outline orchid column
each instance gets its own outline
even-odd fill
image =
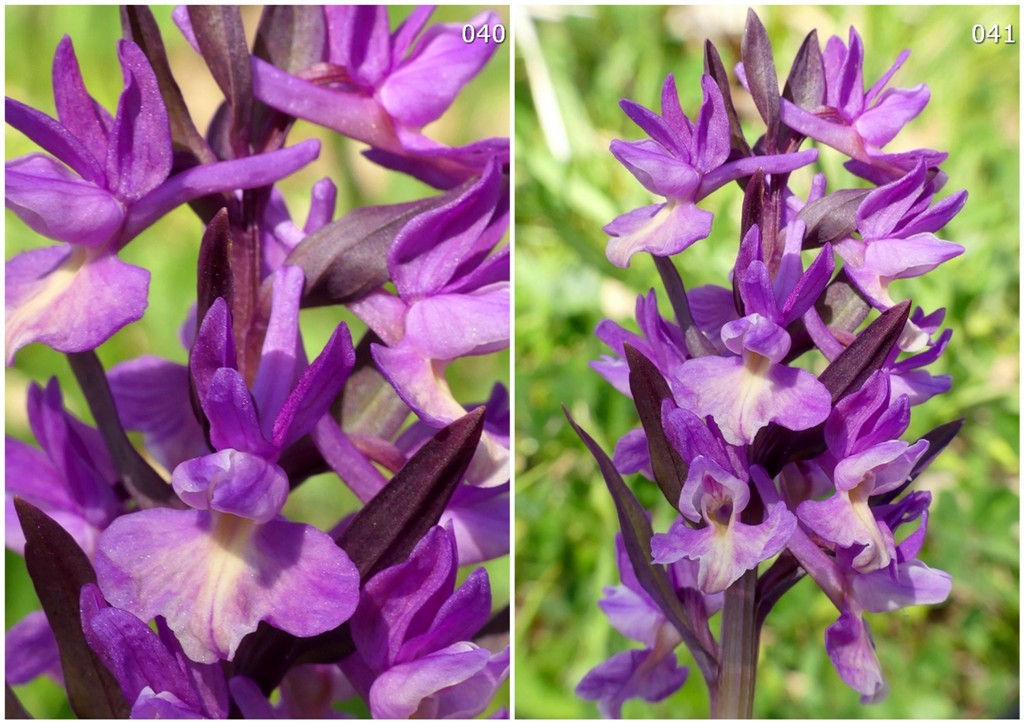
[[[755,716],[754,695],[761,629],[772,608],[800,579],[810,577],[835,608],[836,621],[822,635],[838,676],[869,704],[883,699],[888,688],[864,614],[945,601],[951,590],[950,577],[918,560],[927,529],[930,493],[910,489],[913,481],[954,437],[962,421],[949,422],[917,439],[904,440],[913,407],[950,388],[950,380],[925,369],[944,352],[952,332],[940,329],[945,311],[913,306],[911,281],[963,253],[964,247],[936,236],[966,203],[966,190],[943,195],[945,154],[928,148],[895,152],[901,132],[928,104],[928,87],[890,88],[906,53],[877,81],[863,77],[864,44],[856,30],[821,46],[813,30],[805,39],[781,88],[770,43],[760,19],[749,12],[735,75],[756,108],[759,137],[749,143],[740,123],[730,75],[714,44],[706,42],[702,77],[665,79],[658,111],[624,99],[620,106],[646,137],[611,143],[611,152],[661,203],[627,212],[606,225],[608,261],[619,267],[654,262],[669,308],[663,315],[654,290],[636,300],[637,333],[605,320],[595,333],[612,351],[592,366],[635,404],[640,425],[621,439],[610,458],[574,420],[569,420],[598,463],[618,513],[620,587],[608,588],[600,606],[616,629],[645,647],[615,655],[582,678],[576,692],[614,717],[628,698],[660,701],[698,673],[708,689],[713,717]],[[715,238],[713,216],[700,201],[734,180],[743,191],[738,239]],[[687,288],[685,281],[708,244],[729,244],[737,253],[728,278],[720,285]],[[622,477],[636,472],[655,482],[676,519],[665,528],[643,508]],[[683,82],[699,85],[703,102],[693,112],[681,107],[676,87]],[[825,176],[819,156],[837,151],[846,156],[846,172]],[[674,650],[684,643],[697,668],[681,667]]]

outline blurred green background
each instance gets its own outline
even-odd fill
[[[948,149],[946,194],[964,187],[971,193],[965,209],[939,236],[963,244],[967,253],[923,278],[894,283],[895,298],[911,297],[928,311],[945,305],[953,342],[932,371],[952,374],[954,390],[915,409],[907,440],[959,415],[967,418],[962,433],[916,484],[934,494],[929,541],[920,558],[953,575],[954,587],[948,603],[869,617],[891,694],[880,706],[860,706],[859,695],[841,683],[824,651],[823,635],[837,613],[809,579],[798,584],[771,613],[764,629],[754,712],[760,718],[970,718],[1016,716],[1019,684],[1019,258],[1019,44],[1006,45],[1006,24],[1019,43],[1019,7],[806,7],[758,8],[774,46],[781,83],[805,34],[816,27],[821,43],[855,25],[866,43],[865,80],[872,84],[905,47],[913,52],[890,86],[905,87],[927,81],[933,100],[887,150]],[[657,109],[661,84],[669,71],[675,73],[683,107],[691,117],[699,106],[703,39],[712,38],[730,72],[738,59],[746,8],[722,7],[540,7],[516,10],[515,108],[516,152],[516,710],[519,717],[585,718],[598,716],[595,704],[578,700],[572,690],[586,671],[618,651],[637,646],[614,631],[596,606],[602,586],[618,584],[612,542],[617,526],[613,505],[595,465],[563,419],[561,404],[607,449],[638,422],[633,405],[587,366],[607,350],[591,334],[605,316],[631,327],[636,295],[657,285],[657,274],[646,255],[637,255],[630,270],[617,269],[605,260],[603,224],[653,199],[607,151],[610,140],[643,136],[616,105],[623,96]],[[716,214],[712,236],[682,255],[680,265],[686,284],[724,283],[737,251],[740,192],[733,186],[700,204]],[[709,712],[703,684],[695,669],[684,689],[660,704],[626,703],[626,718],[701,718]],[[668,527],[668,507],[654,485],[638,480],[633,487],[646,505],[659,507],[655,529]],[[821,155],[832,189],[857,184],[830,151]],[[752,143],[757,115],[749,96],[735,86],[734,97]],[[972,43],[975,24],[1002,27],[1002,43]]]
[[[87,88],[100,104],[114,113],[123,82],[116,54],[116,41],[121,35],[118,7],[9,6],[5,8],[6,95],[55,116],[51,80],[52,54],[64,33],[72,37]],[[148,353],[185,363],[187,357],[177,332],[194,300],[197,253],[203,227],[187,207],[174,211],[134,240],[120,255],[125,261],[150,269],[152,276],[147,312],[143,320],[125,328],[97,350],[106,367]],[[397,203],[433,195],[438,192],[412,179],[370,164],[359,153],[365,146],[299,120],[289,138],[289,145],[309,137],[322,140],[321,158],[279,184],[297,223],[302,224],[308,210],[310,185],[329,175],[339,188],[336,218],[360,205]],[[444,116],[425,130],[428,136],[453,145],[488,137],[510,135],[509,43],[502,44],[484,70],[467,86]],[[92,420],[63,355],[35,343],[19,351],[15,366],[6,370],[6,434],[32,442],[25,411],[26,390],[31,380],[43,384],[53,375],[59,378],[68,408],[81,419]],[[154,7],[174,73],[198,128],[204,132],[222,97],[202,59],[188,45],[170,19],[171,6]],[[306,482],[290,498],[285,512],[294,519],[329,528],[358,504],[334,475],[323,475]],[[486,399],[494,379],[509,383],[508,352],[457,361],[446,375],[456,396],[465,401]],[[5,629],[39,606],[20,556],[5,552]],[[339,321],[349,322],[356,340],[366,327],[338,307],[303,311],[303,333],[310,358],[318,353]],[[47,678],[14,689],[30,713],[41,718],[71,717],[63,691]],[[12,212],[5,214],[5,259],[21,251],[53,243],[29,230]],[[510,601],[510,568],[508,556],[488,564],[495,610]],[[6,159],[40,150],[17,131],[5,127]],[[439,7],[432,22],[465,22],[484,8],[471,7]],[[258,24],[260,7],[242,8],[250,43]],[[409,8],[392,7],[392,28],[408,13]],[[508,683],[495,700],[494,707],[509,704]],[[496,8],[507,28],[508,8]]]

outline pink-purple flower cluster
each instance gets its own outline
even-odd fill
[[[489,138],[454,149],[425,135],[499,47],[483,39],[465,43],[462,24],[430,24],[431,8],[417,8],[392,31],[386,7],[267,7],[250,50],[238,7],[181,7],[173,16],[225,95],[206,136],[197,132],[169,67],[157,24],[147,7],[122,8],[125,36],[117,45],[125,86],[113,115],[88,95],[70,37],[60,41],[52,69],[57,119],[8,97],[6,121],[46,151],[6,162],[6,205],[35,232],[60,244],[20,254],[6,263],[6,360],[34,341],[66,353],[97,425],[89,427],[66,411],[57,380],[28,389],[30,427],[40,447],[6,438],[6,545],[23,556],[43,607],[7,632],[7,684],[22,684],[44,673],[65,684],[74,713],[88,718],[321,718],[338,716],[344,699],[360,699],[374,718],[474,717],[486,711],[509,671],[508,613],[493,611],[487,571],[478,567],[457,587],[458,567],[507,555],[509,548],[509,418],[507,390],[495,380],[488,400],[462,400],[449,387],[448,366],[461,358],[496,353],[509,345],[509,156],[508,138]],[[188,202],[203,221],[194,311],[181,330],[187,365],[147,355],[104,369],[93,350],[145,314],[150,272],[119,260],[118,252],[163,215]],[[335,220],[336,186],[327,178],[314,185],[307,222],[296,226],[276,184],[319,156],[317,140],[287,146],[288,131],[301,118],[368,145],[368,159],[439,189],[413,202],[349,209]],[[326,532],[281,512],[292,491],[315,473],[334,472],[362,504]],[[342,321],[311,362],[304,349],[300,309],[345,306],[369,327],[358,341]],[[474,28],[500,22],[487,11],[467,22]],[[135,448],[125,432],[141,432],[148,458]]]
[[[898,281],[923,275],[962,253],[963,247],[935,236],[965,204],[966,190],[938,198],[947,176],[938,168],[946,154],[926,149],[895,153],[886,148],[929,101],[928,86],[884,90],[908,52],[868,90],[861,74],[865,47],[852,28],[848,44],[833,36],[822,51],[813,31],[803,44],[781,94],[770,44],[759,18],[750,12],[736,73],[763,120],[763,136],[748,145],[733,105],[728,77],[713,44],[706,44],[703,102],[693,122],[681,111],[672,75],[664,83],[660,115],[628,100],[621,107],[649,137],[639,141],[612,141],[611,152],[642,184],[667,202],[626,213],[607,226],[609,261],[623,267],[640,251],[652,255],[674,315],[662,317],[654,291],[637,299],[638,334],[606,319],[596,333],[613,351],[592,366],[636,405],[641,425],[618,441],[612,461],[577,427],[584,441],[597,458],[619,512],[618,563],[623,582],[600,604],[614,626],[646,648],[617,654],[582,678],[577,695],[598,702],[603,715],[618,716],[625,699],[661,700],[683,685],[686,675],[672,652],[685,643],[708,686],[713,716],[751,715],[759,631],[771,607],[802,577],[810,576],[833,602],[838,620],[824,632],[825,648],[840,677],[869,703],[880,700],[887,690],[864,614],[945,601],[951,578],[917,559],[926,533],[930,495],[907,488],[955,434],[960,422],[947,424],[916,440],[904,441],[912,407],[949,388],[949,378],[926,371],[947,346],[952,331],[939,331],[944,311],[913,310]],[[731,180],[744,190],[737,258],[727,285],[686,289],[672,257],[711,235],[714,215],[696,204]],[[789,178],[815,160],[822,145],[848,156],[847,170],[875,186],[816,176],[805,199],[791,191]],[[679,516],[667,531],[657,532],[620,475],[639,472],[656,483]],[[712,635],[708,618],[721,609],[721,635]],[[810,139],[819,148],[800,149]]]

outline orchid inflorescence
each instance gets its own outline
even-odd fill
[[[618,440],[612,459],[569,418],[598,463],[616,505],[621,531],[615,540],[621,585],[606,588],[600,606],[615,629],[644,646],[616,654],[587,673],[575,690],[609,717],[619,717],[625,700],[660,701],[682,687],[690,672],[675,656],[684,643],[707,686],[713,717],[751,717],[761,628],[772,607],[803,577],[810,577],[834,605],[838,619],[824,632],[825,648],[840,678],[871,704],[888,691],[864,614],[945,601],[951,591],[950,576],[919,561],[932,496],[908,487],[957,433],[961,420],[941,426],[914,442],[903,441],[912,408],[951,388],[950,378],[926,370],[945,350],[952,332],[940,329],[945,309],[926,312],[895,292],[893,281],[921,276],[964,250],[934,235],[964,207],[966,191],[935,199],[948,177],[939,169],[947,154],[928,149],[894,153],[884,149],[930,100],[926,84],[907,89],[887,87],[909,52],[867,89],[863,75],[864,44],[852,27],[847,42],[832,36],[822,49],[813,30],[800,47],[781,94],[768,33],[752,10],[747,18],[736,75],[756,105],[764,133],[750,146],[733,103],[729,77],[714,44],[706,42],[702,105],[693,120],[682,112],[672,75],[664,82],[660,114],[627,99],[620,106],[648,137],[638,141],[613,141],[610,150],[644,187],[665,201],[624,214],[606,226],[608,260],[623,268],[646,252],[654,258],[673,315],[662,317],[654,290],[636,300],[637,333],[606,319],[595,333],[613,352],[591,366],[635,404],[641,425]],[[682,265],[700,253],[686,250],[712,234],[713,215],[696,204],[733,180],[743,189],[741,235],[729,285],[685,288],[674,256],[683,252]],[[621,477],[636,472],[655,482],[678,516],[667,531],[655,531],[651,517]],[[854,181],[812,176],[805,198],[790,190],[790,179],[814,163],[824,146],[843,154]],[[721,636],[712,633],[711,618],[720,612]]]
[[[269,7],[264,10],[250,51],[238,7],[181,7],[172,14],[178,27],[206,64],[225,97],[205,137],[196,130],[168,62],[158,25],[145,5],[121,9],[124,37],[116,46],[125,85],[113,114],[88,95],[71,38],[61,40],[52,63],[56,118],[7,97],[6,121],[45,150],[6,162],[6,205],[34,231],[60,244],[21,253],[6,264],[6,352],[8,366],[23,346],[37,341],[66,354],[96,423],[94,428],[67,412],[57,379],[28,389],[28,420],[39,447],[6,438],[7,547],[23,555],[42,606],[7,632],[6,681],[17,686],[45,673],[64,684],[74,713],[89,718],[320,718],[337,716],[339,702],[357,697],[375,718],[470,717],[484,713],[509,671],[508,610],[493,612],[487,570],[478,567],[456,585],[459,569],[509,553],[509,395],[498,379],[486,401],[460,401],[445,376],[453,360],[498,352],[509,343],[508,138],[490,138],[453,148],[432,139],[423,128],[440,117],[499,47],[484,35],[466,42],[462,23],[430,23],[431,8],[417,7],[393,30],[385,7]],[[104,369],[94,349],[145,314],[151,272],[121,260],[118,252],[165,214],[187,202],[206,226],[196,239],[198,278],[194,310],[181,331],[187,365],[145,355]],[[418,201],[349,209],[335,220],[336,186],[328,177],[313,185],[306,222],[293,221],[277,183],[318,158],[319,141],[286,142],[298,118],[368,145],[367,159],[438,189]],[[333,471],[362,505],[326,532],[281,514],[289,495],[311,475]],[[305,354],[298,315],[308,307],[345,307],[369,328],[356,343],[343,321],[311,362]],[[473,28],[496,26],[499,16],[489,10],[468,21]],[[144,456],[125,431],[142,433]]]

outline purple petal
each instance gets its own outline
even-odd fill
[[[509,553],[510,510],[509,483],[492,487],[480,487],[469,485],[459,485],[439,522],[443,526],[451,525],[456,538],[460,566],[474,564],[500,557]]]
[[[886,567],[896,552],[892,534],[884,523],[877,521],[865,497],[852,500],[848,492],[838,492],[829,499],[822,501],[807,500],[799,505],[796,512],[801,522],[824,539],[842,548],[860,547],[853,561],[854,568],[862,573]]]
[[[264,436],[269,439],[272,434],[272,426],[300,374],[299,364],[306,364],[299,334],[299,306],[305,277],[299,267],[285,266],[274,272],[271,313],[263,344],[255,381],[252,390],[253,397],[260,415]]]
[[[265,523],[275,518],[283,506],[290,488],[287,476],[279,467],[257,456],[233,450],[222,451],[184,462],[175,468],[172,475],[172,484],[179,497],[192,508],[203,510],[210,509]]]
[[[277,713],[255,682],[244,676],[233,676],[228,683],[231,694],[243,717],[251,719],[278,719]]]
[[[201,401],[205,399],[214,375],[221,368],[237,368],[236,353],[230,311],[227,304],[223,298],[218,297],[211,305],[200,326],[190,353],[189,370],[195,382],[198,395]]]
[[[273,443],[279,449],[283,449],[310,431],[327,411],[344,384],[355,363],[355,354],[348,328],[343,322],[337,327],[320,354],[303,373],[284,403],[273,424]]]
[[[861,703],[876,703],[885,697],[888,688],[881,673],[881,668],[876,655],[874,643],[867,625],[860,616],[850,611],[844,611],[840,618],[825,631],[826,650],[841,679],[848,685],[862,694]]]
[[[650,453],[645,431],[641,428],[635,428],[624,435],[616,444],[613,457],[613,463],[620,473],[624,474],[642,473],[649,479],[653,480],[653,473],[651,468]]]
[[[491,611],[491,597],[487,572],[482,568],[477,568],[467,578],[464,583],[443,602],[430,624],[429,629],[419,635],[407,639],[400,649],[395,662],[402,663],[413,661],[430,653],[462,641],[471,640],[487,621]]]
[[[237,370],[229,368],[221,368],[214,373],[202,404],[210,423],[210,441],[216,450],[235,449],[268,458],[275,456],[279,449],[263,437],[259,424],[255,405],[243,378]]]
[[[15,496],[21,497],[53,518],[72,535],[85,551],[92,551],[99,531],[91,531],[82,519],[64,478],[51,462],[45,453],[17,439],[5,437],[5,543],[8,548],[23,555],[25,537],[15,511],[13,501]]]
[[[63,685],[63,677],[58,646],[52,629],[43,611],[33,611],[9,629],[5,637],[5,681],[11,685],[25,684],[44,674],[49,676],[57,682]]]
[[[697,169],[705,174],[722,165],[727,160],[730,150],[730,127],[721,90],[711,76],[704,74],[701,79],[703,100],[695,126],[692,142],[693,148],[691,159]]]
[[[376,678],[370,690],[369,703],[373,718],[404,719],[413,717],[430,719],[449,718],[465,719],[475,717],[486,709],[499,685],[507,675],[509,656],[508,649],[493,655],[487,650],[464,641],[409,663],[397,665]]]
[[[372,671],[384,671],[397,662],[399,654],[406,640],[426,633],[436,613],[453,592],[457,570],[457,556],[454,539],[446,529],[434,527],[421,539],[405,562],[385,569],[369,580],[364,587],[358,609],[352,618],[351,624],[353,641]]]
[[[885,239],[890,234],[918,199],[926,183],[926,164],[922,161],[918,161],[913,169],[895,181],[879,187],[866,196],[857,211],[857,229],[865,240]]]
[[[389,23],[387,11],[383,6],[326,6],[324,10],[330,61],[347,69],[351,76],[367,89],[372,89],[387,75],[391,65]]]
[[[415,298],[435,293],[450,283],[465,258],[480,251],[487,252],[497,241],[488,231],[490,223],[499,202],[502,186],[502,177],[498,165],[492,163],[476,182],[466,188],[464,192],[443,205],[420,214],[408,222],[397,235],[388,252],[388,267],[397,288],[403,298]]]
[[[196,418],[190,399],[188,370],[186,366],[152,356],[143,356],[114,366],[108,371],[107,376],[122,424],[126,429],[142,432],[146,449],[166,470],[172,470],[183,461],[210,453],[202,428]]]
[[[667,620],[661,610],[651,603],[649,598],[641,595],[623,584],[622,586],[604,587],[604,597],[597,603],[614,628],[626,637],[644,644],[648,648],[654,648],[657,644],[660,631]]]
[[[170,173],[172,164],[172,151],[170,122],[155,74],[142,50],[130,40],[119,40],[118,53],[124,77],[124,89],[121,95],[110,135],[106,163],[108,186],[119,198],[132,201],[137,200],[160,185]]]
[[[95,562],[99,586],[111,604],[129,611],[144,620],[163,615],[188,657],[203,664],[232,658],[242,638],[256,629],[261,620],[296,636],[308,637],[334,628],[350,618],[358,598],[358,570],[330,537],[312,527],[277,519],[262,525],[230,515],[206,511],[154,508],[119,517],[103,534]]]
[[[727,528],[715,523],[701,529],[691,529],[679,522],[666,534],[655,534],[651,540],[653,559],[655,563],[673,563],[684,557],[699,561],[698,588],[707,595],[722,592],[749,570],[753,570],[762,561],[780,552],[785,546],[797,525],[796,517],[779,503],[768,507],[768,515],[760,525],[747,525],[734,518]]]
[[[872,108],[860,115],[854,123],[854,127],[864,139],[877,148],[881,148],[894,138],[907,123],[920,114],[930,99],[930,92],[927,86],[923,83],[909,89],[887,89]]]
[[[141,620],[127,611],[107,606],[95,584],[86,584],[80,594],[82,626],[88,644],[117,680],[127,701],[135,702],[144,688],[149,687],[153,691],[170,693],[188,709],[198,713],[201,708],[200,699],[181,669],[173,654],[166,648],[155,633]]]
[[[141,318],[147,305],[149,271],[122,262],[112,255],[91,256],[83,249],[60,246],[26,251],[6,264],[6,334],[7,364],[11,364],[18,349],[32,342],[41,342],[61,352],[80,352],[95,349],[123,327]]]
[[[808,429],[825,421],[831,409],[831,396],[823,385],[810,373],[800,369],[771,364],[764,369],[750,370],[740,358],[703,357],[685,363],[682,385],[696,400],[696,411],[701,417],[711,415],[719,427],[725,440],[732,445],[749,444],[760,429],[772,421],[790,430]]]
[[[646,251],[657,256],[669,256],[680,252],[710,234],[713,214],[690,203],[647,206],[627,213],[617,218],[604,227],[604,231],[611,236],[606,247],[606,257],[614,264],[622,268],[628,267],[630,258],[637,252]]]
[[[320,147],[318,140],[310,139],[290,147],[251,157],[196,166],[175,174],[139,200],[132,206],[120,242],[122,246],[174,208],[197,198],[215,193],[257,188],[270,185],[308,164],[318,156]]]
[[[106,159],[109,133],[114,121],[109,113],[92,99],[85,88],[71,38],[65,34],[58,45],[54,58],[52,72],[52,80],[56,109],[60,123],[74,135],[90,152],[97,161]]]
[[[106,188],[106,176],[99,160],[93,157],[88,148],[68,129],[47,115],[37,110],[10,98],[5,98],[5,121],[79,174],[83,179],[100,187]]]
[[[622,705],[627,699],[638,698],[651,702],[661,701],[679,689],[686,681],[690,669],[684,666],[677,666],[675,654],[660,655],[654,651],[645,649],[620,652],[591,670],[577,685],[575,692],[581,698],[598,702],[599,710],[603,718],[620,718]]]
[[[942,603],[948,598],[952,587],[951,576],[946,572],[930,568],[918,560],[913,560],[895,566],[852,577],[851,587],[858,604],[866,610],[877,613],[890,612],[912,605],[925,605]]]
[[[205,718],[200,711],[194,709],[172,693],[164,691],[157,693],[147,686],[143,688],[133,705],[130,715],[130,719],[167,719],[176,720]]]
[[[103,189],[78,177],[49,157],[41,154],[32,154],[6,163],[5,175],[5,204],[35,232],[52,239],[89,247],[98,247],[116,238],[125,217],[125,208],[116,198]]]
[[[373,97],[321,87],[277,68],[253,55],[252,62],[253,94],[257,99],[278,111],[329,128],[349,137],[392,152],[401,152],[402,148],[394,134],[393,124],[383,106]]]
[[[377,91],[383,107],[398,121],[412,128],[420,128],[439,118],[450,105],[461,90],[483,67],[498,48],[498,43],[477,42],[467,43],[463,40],[463,24],[449,23],[431,26],[421,37],[412,54],[398,65],[388,76]],[[499,23],[498,15],[492,11],[484,11],[465,24],[477,29],[491,29]]]
[[[666,151],[664,147],[654,141],[646,140],[632,142],[613,140],[610,146],[610,150],[617,160],[624,165],[645,188],[655,194],[681,201],[693,202],[701,178],[699,173],[694,167]]]
[[[412,303],[407,314],[405,342],[412,345],[430,359],[449,360],[469,355],[489,353],[507,347],[510,335],[510,287],[508,282],[500,282],[470,294],[437,295]]]

